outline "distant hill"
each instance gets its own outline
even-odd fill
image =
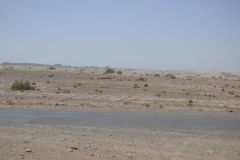
[[[3,66],[16,66],[31,67],[56,67],[61,68],[59,67],[68,68],[72,68],[75,66],[68,66],[60,64],[51,65],[47,64],[43,64],[29,63],[16,63],[4,62],[0,64]]]

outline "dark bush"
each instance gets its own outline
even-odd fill
[[[28,80],[26,81],[21,81],[23,80],[19,81],[17,80],[11,85],[11,89],[14,90],[23,90],[21,91],[26,90],[33,90],[36,88],[32,86],[31,86],[30,82]]]
[[[122,74],[122,71],[118,71],[117,74]]]
[[[166,77],[169,77],[171,79],[176,79],[176,76],[173,74],[167,74]]]
[[[137,81],[145,81],[147,80],[143,77],[140,77],[135,80]]]
[[[47,69],[52,70],[56,70],[56,68],[52,66],[51,66]]]
[[[115,70],[112,68],[107,68],[105,72],[103,73],[107,74],[111,74],[115,73]]]

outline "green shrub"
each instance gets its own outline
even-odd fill
[[[103,93],[103,91],[98,89],[96,89],[95,92],[99,93]]]
[[[52,70],[56,70],[56,68],[52,66],[51,66],[47,69]]]
[[[11,89],[14,90],[22,90],[20,91],[29,90],[33,90],[36,88],[32,86],[31,86],[30,82],[28,80],[26,81],[21,81],[23,80],[19,81],[17,80],[11,85]]]
[[[164,107],[163,106],[161,103],[159,106],[160,109]]]
[[[148,84],[144,84],[144,87],[148,87]]]
[[[140,77],[135,80],[137,81],[145,81],[147,80],[143,77]]]
[[[117,74],[122,74],[122,71],[118,71]]]
[[[189,100],[187,106],[192,107],[193,107],[193,101],[191,100]]]
[[[107,74],[111,74],[115,73],[115,70],[112,68],[107,68],[105,72],[103,73]]]
[[[139,85],[135,83],[133,87],[134,88],[141,88],[138,86]]]
[[[52,74],[49,74],[48,77],[54,77],[56,75]]]
[[[193,103],[188,103],[187,106],[192,107],[193,107]]]
[[[173,74],[167,74],[166,77],[169,77],[171,79],[176,79],[176,76]]]
[[[124,104],[125,105],[131,104],[133,102],[129,101],[125,101]]]
[[[231,95],[234,95],[234,92],[233,91],[229,91],[230,96]]]
[[[157,93],[156,96],[160,97],[162,95],[159,93]]]
[[[62,89],[62,93],[70,93],[71,92],[70,89]]]
[[[150,104],[144,104],[145,107],[150,107]]]
[[[154,77],[160,77],[160,74],[156,73],[155,75],[154,73]]]

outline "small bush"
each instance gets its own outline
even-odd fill
[[[140,77],[135,80],[137,81],[145,81],[147,80],[143,77]]]
[[[138,86],[139,85],[135,83],[133,87],[134,88],[141,88]]]
[[[122,71],[118,71],[117,74],[122,74]]]
[[[99,93],[103,93],[103,91],[98,89],[96,89],[95,92]]]
[[[156,96],[160,97],[162,95],[159,93],[157,93]]]
[[[125,101],[124,104],[125,105],[131,104],[133,102],[129,101]]]
[[[234,92],[233,91],[229,91],[230,96],[231,95],[234,95]]]
[[[176,79],[176,76],[173,74],[167,74],[166,77],[169,77],[171,79]]]
[[[52,66],[51,66],[47,69],[52,70],[56,70],[56,68]]]
[[[191,100],[189,100],[187,106],[192,107],[193,107],[193,101]]]
[[[49,74],[48,77],[54,77],[56,75],[52,74]]]
[[[150,107],[150,104],[144,104],[145,107]]]
[[[188,103],[187,106],[192,107],[193,107],[193,103]]]
[[[20,91],[28,90],[33,90],[36,88],[32,86],[31,85],[29,81],[21,81],[23,80],[19,81],[17,80],[11,85],[11,89],[14,90],[22,90]]]
[[[114,74],[115,72],[116,71],[112,68],[107,68],[105,72],[103,73],[108,74]]]
[[[154,77],[160,77],[160,74],[156,73],[155,75],[154,73]]]
[[[70,93],[71,92],[70,89],[62,89],[62,93]]]
[[[144,87],[148,87],[148,84],[144,84]]]

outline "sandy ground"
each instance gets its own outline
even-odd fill
[[[0,160],[11,159],[60,159],[102,159],[106,160],[119,159],[125,160],[130,159],[146,160],[147,159],[166,159],[199,160],[212,159],[227,160],[240,159],[240,133],[213,132],[193,131],[167,131],[121,128],[122,129],[106,128],[83,127],[69,126],[46,126],[40,125],[36,126],[28,125],[23,125],[19,126],[15,125],[0,125],[0,131],[1,135],[0,140]],[[69,150],[70,147],[77,147],[77,150]]]
[[[46,68],[7,67],[0,67],[0,107],[11,108],[17,107],[24,108],[51,109],[70,110],[109,110],[132,111],[157,112],[164,110],[176,111],[186,111],[190,110],[203,111],[230,111],[239,112],[240,108],[240,74],[204,73],[178,72],[144,71],[146,70],[122,70],[123,74],[103,74],[105,70],[100,68],[80,68],[50,70]],[[33,91],[13,91],[9,88],[15,80],[29,80],[37,89]],[[174,74],[177,79],[172,79],[166,76],[170,73]],[[138,88],[133,88],[135,83]],[[189,105],[189,101],[194,102]]]
[[[205,112],[214,111],[240,113],[240,74],[205,73],[177,72],[146,71],[144,70],[123,70],[123,75],[115,74],[103,74],[104,70],[97,68],[80,68],[50,70],[46,68],[6,67],[0,67],[0,107],[5,108],[22,108],[60,110],[78,110],[111,111],[152,112],[156,113],[165,111],[170,112]],[[233,132],[222,132],[166,130],[157,130],[130,128],[102,128],[78,126],[59,126],[0,124],[0,160],[13,159],[99,159],[107,160],[118,159],[136,159],[140,160],[153,159],[174,159],[190,160],[194,159],[198,160],[203,159],[240,159],[240,137],[239,133]],[[12,91],[10,88],[13,81],[20,80],[29,80],[36,89],[32,91]],[[170,73],[174,74],[177,79],[172,79],[166,76]],[[70,151],[68,147],[77,147],[77,150]],[[138,88],[133,88],[134,84],[137,84]],[[161,76],[155,76],[156,72]],[[194,101],[189,105],[190,100]]]

